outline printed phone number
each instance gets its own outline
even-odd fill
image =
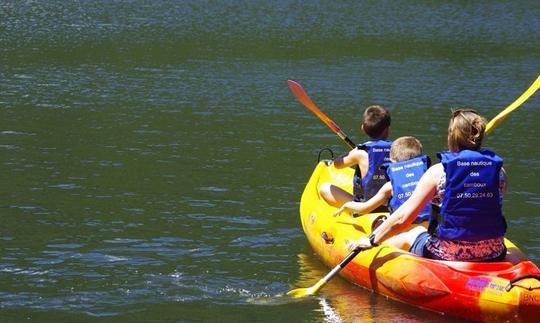
[[[492,198],[494,197],[494,193],[492,192],[466,192],[464,193],[458,193],[456,194],[456,198],[463,199],[471,199],[488,198]]]
[[[398,199],[409,198],[412,194],[414,192],[410,191],[409,192],[401,193],[400,193],[397,195]]]

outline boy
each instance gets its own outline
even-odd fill
[[[414,137],[407,136],[398,138],[392,143],[390,151],[390,157],[391,163],[383,166],[390,181],[383,185],[376,195],[365,202],[358,202],[350,201],[343,204],[334,215],[337,216],[347,208],[354,210],[362,214],[368,213],[380,206],[385,204],[388,200],[388,207],[392,213],[411,196],[420,178],[425,172],[429,166],[429,159],[426,155],[422,155],[422,146],[419,140]],[[429,220],[430,208],[429,203],[420,213],[414,223],[418,223]]]
[[[355,166],[354,186],[353,195],[342,189],[329,183],[323,183],[319,190],[322,197],[331,205],[338,207],[342,206],[345,202],[354,201],[358,202],[368,200],[375,195],[378,191],[387,181],[383,170],[379,169],[381,165],[389,161],[389,155],[391,142],[386,140],[389,134],[391,119],[389,111],[381,105],[374,105],[368,107],[364,112],[361,125],[361,130],[371,139],[353,149],[347,154],[337,158],[334,162],[335,168],[342,168]],[[380,211],[386,211],[385,207]]]

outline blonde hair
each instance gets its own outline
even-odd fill
[[[460,151],[464,149],[478,150],[481,146],[486,126],[486,119],[479,115],[474,109],[466,108],[460,108],[460,109],[453,111],[449,122],[448,131],[448,148],[452,151]]]
[[[390,126],[391,122],[391,117],[389,111],[385,107],[378,105],[369,106],[365,111],[364,110],[361,126],[363,130],[369,137],[374,138],[379,138],[383,136],[385,130]]]
[[[420,156],[422,153],[422,145],[420,141],[416,138],[411,136],[404,136],[396,139],[392,144],[390,150],[390,157],[394,162],[398,162],[408,160]]]

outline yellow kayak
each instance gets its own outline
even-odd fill
[[[396,300],[428,310],[476,321],[503,321],[540,322],[540,269],[531,261],[510,241],[505,240],[508,251],[505,261],[485,263],[441,261],[422,258],[400,249],[382,244],[381,246],[362,252],[340,271],[341,276],[353,283]],[[326,181],[352,192],[353,168],[336,169],[331,162],[321,161],[315,169],[302,195],[300,207],[301,222],[309,243],[325,264],[330,267],[336,266],[350,253],[346,246],[347,241],[370,235],[375,220],[388,213],[376,213],[353,217],[349,212],[343,212],[338,218],[333,216],[336,209],[325,202],[318,193],[320,185]]]

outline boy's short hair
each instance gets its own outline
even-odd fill
[[[391,123],[391,119],[389,111],[385,107],[378,105],[372,105],[367,108],[364,112],[362,120],[362,126],[363,130],[369,137],[374,138],[379,138],[384,134],[385,129],[389,127]]]
[[[408,160],[422,155],[422,145],[418,139],[414,137],[410,136],[404,136],[396,139],[392,144],[390,150],[390,157],[394,162],[398,162]]]

